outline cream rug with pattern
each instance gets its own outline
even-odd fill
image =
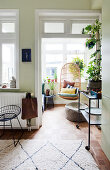
[[[78,140],[52,141],[32,140],[21,140],[15,148],[12,140],[0,140],[0,170],[99,170],[99,169],[95,161],[90,153],[86,150],[85,149],[85,145],[83,141]]]

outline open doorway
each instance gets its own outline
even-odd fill
[[[68,61],[73,60],[76,55],[84,60],[85,64],[89,63],[87,56],[89,56],[88,51],[82,50],[84,46],[85,42],[84,42],[86,38],[89,38],[89,35],[82,34],[81,30],[85,25],[94,23],[95,20],[101,16],[99,11],[66,11],[44,10],[37,10],[36,13],[36,60],[35,62],[36,66],[36,70],[35,74],[36,80],[35,86],[36,90],[36,95],[38,98],[38,127],[43,126],[39,130],[37,134],[37,138],[50,140],[50,139],[59,141],[59,139],[65,140],[67,141],[72,140],[72,144],[74,139],[79,140],[81,139],[87,141],[88,126],[87,123],[81,124],[81,130],[76,129],[75,123],[67,120],[64,115],[65,113],[65,109],[64,105],[65,105],[67,101],[62,99],[65,103],[63,106],[51,108],[46,110],[44,114],[42,114],[42,84],[44,80],[48,84],[48,79],[52,80],[57,84],[59,84],[59,77],[61,66]],[[95,146],[100,144],[100,134],[101,134],[97,128],[93,126],[91,129],[92,133],[92,139],[96,139],[94,143],[93,141],[92,146],[95,147],[95,153],[97,156],[97,150],[99,154],[99,152]],[[55,93],[54,101],[56,105],[61,104],[58,99],[57,96],[59,85]],[[79,44],[83,42],[83,47]],[[61,45],[67,43],[65,48],[63,45]],[[82,77],[82,82],[86,79]],[[86,66],[84,71],[86,73]],[[67,44],[71,44],[68,47]],[[57,83],[56,80],[56,76],[57,78]],[[80,52],[77,51],[82,51]],[[79,47],[80,46],[80,50]],[[85,86],[86,89],[86,85]]]
[[[36,13],[36,59],[35,63],[36,67],[35,76],[35,86],[36,92],[35,90],[36,95],[38,98],[38,126],[39,128],[42,124],[42,83],[49,81],[47,80],[54,82],[55,87],[54,92],[55,97],[54,98],[54,104],[66,104],[69,102],[66,100],[60,99],[57,94],[58,94],[59,90],[60,73],[61,67],[65,64],[63,63],[71,62],[76,57],[83,60],[86,66],[89,62],[87,57],[89,52],[88,51],[85,47],[85,39],[90,37],[87,35],[82,34],[82,29],[88,24],[92,24],[98,18],[100,18],[100,12],[98,11],[83,11],[83,15],[81,11],[61,11],[37,10]],[[84,74],[84,77],[82,77],[82,85],[86,87],[85,79],[86,75],[86,74]],[[86,68],[85,66],[84,73],[85,73],[86,73]],[[48,87],[48,82],[47,85]]]
[[[46,94],[47,92],[47,96],[43,102],[43,109],[45,110],[52,107],[51,104],[56,104],[54,105],[62,104],[66,104],[70,102],[70,101],[60,98],[58,94],[60,90],[60,86],[61,70],[63,66],[67,63],[74,63],[74,61],[81,61],[83,64],[82,76],[81,77],[82,86],[86,86],[86,82],[85,80],[87,75],[86,74],[86,66],[88,65],[89,61],[89,57],[87,57],[89,54],[89,52],[85,46],[85,43],[86,39],[84,38],[43,38],[41,42],[41,46],[42,64],[42,90],[43,88],[42,94]],[[52,96],[53,94],[53,98],[48,96]],[[50,106],[49,104],[50,101]]]

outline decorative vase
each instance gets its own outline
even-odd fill
[[[54,95],[54,90],[51,90],[51,95]]]
[[[16,81],[15,77],[12,76],[12,80],[10,80],[10,88],[16,88]]]
[[[46,89],[46,96],[49,96],[50,90],[48,89]]]
[[[55,79],[55,82],[57,82],[57,79]]]

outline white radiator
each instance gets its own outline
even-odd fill
[[[17,105],[21,107],[21,108],[22,109],[22,98],[25,98],[26,97],[26,93],[22,93],[12,92],[0,92],[0,107],[8,105]],[[21,117],[21,116],[22,112],[19,116],[18,117],[23,128],[26,128],[27,127],[27,123],[26,120],[22,120]],[[14,128],[19,128],[19,125],[16,119],[13,119],[12,123]],[[9,124],[9,122],[6,123]],[[21,110],[21,112],[23,111]]]

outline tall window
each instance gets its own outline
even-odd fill
[[[69,15],[65,13],[60,16],[55,15],[55,14],[51,16],[48,15],[43,17],[42,15],[40,18],[40,29],[41,45],[42,65],[42,79],[46,79],[47,77],[51,79],[54,79],[54,75],[56,76],[57,73],[57,79],[59,82],[60,78],[60,74],[62,66],[66,63],[68,63],[72,62],[75,58],[83,59],[83,60],[85,64],[87,66],[90,61],[90,60],[88,56],[90,56],[90,51],[86,48],[85,43],[87,38],[89,38],[89,35],[86,35],[82,34],[82,32],[83,28],[90,24],[93,24],[97,18],[100,18],[100,13],[96,13],[86,12],[84,13],[73,11],[74,12],[70,14],[72,15]],[[83,75],[82,80],[84,82],[87,77],[86,71],[87,67],[86,66]]]
[[[57,75],[58,81],[60,78],[60,74],[62,66],[66,63],[70,63],[75,59],[73,58],[79,57],[77,58],[83,59],[84,63],[87,65],[89,61],[88,60],[87,56],[89,51],[86,49],[85,44],[86,39],[76,38],[53,38],[47,39],[47,38],[42,40],[42,54],[43,68],[42,66],[43,72],[43,78],[45,78],[47,77],[51,79],[54,79],[55,72]],[[85,71],[86,73],[86,70]]]
[[[18,25],[19,21],[18,20],[18,11],[16,10],[0,10],[0,88],[6,85],[5,87],[10,88],[10,82],[12,79],[12,77],[14,77],[16,81],[16,85],[17,89],[19,87],[18,76],[19,63],[18,56],[18,43]]]

